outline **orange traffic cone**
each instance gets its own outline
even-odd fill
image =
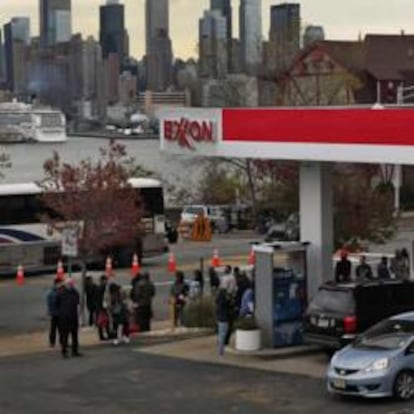
[[[105,274],[108,278],[113,276],[113,272],[112,261],[111,257],[108,256],[106,260],[105,269]]]
[[[168,264],[167,268],[169,273],[175,273],[177,270],[177,265],[174,253],[170,253],[169,255]]]
[[[213,256],[211,262],[211,266],[215,268],[221,266],[221,261],[219,257],[218,249],[214,249],[213,254]]]
[[[60,281],[63,281],[65,277],[65,274],[62,261],[60,260],[59,259],[57,266],[56,278]]]
[[[16,281],[17,285],[22,286],[24,283],[24,269],[22,265],[19,265],[18,268],[16,277]]]
[[[255,253],[253,248],[251,248],[248,259],[248,265],[255,265]]]
[[[140,271],[140,267],[137,254],[134,254],[131,268],[131,273],[133,277],[139,273]]]

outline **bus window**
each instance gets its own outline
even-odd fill
[[[139,190],[144,207],[144,216],[164,215],[164,204],[163,193],[162,188],[143,188]]]

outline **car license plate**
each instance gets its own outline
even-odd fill
[[[329,320],[327,319],[321,319],[323,318],[319,319],[318,323],[318,327],[323,328],[328,328],[330,324]]]
[[[333,382],[334,387],[338,389],[342,389],[342,390],[346,389],[346,384],[345,380],[341,379],[335,379]]]

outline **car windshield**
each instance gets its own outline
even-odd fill
[[[353,296],[352,291],[348,290],[321,289],[311,303],[309,307],[309,311],[313,312],[318,311],[341,314],[352,314],[355,308],[355,304]]]
[[[403,348],[414,334],[414,321],[400,320],[388,319],[376,325],[364,334],[358,337],[354,344],[354,348],[371,348],[389,350]]]
[[[192,206],[194,207],[187,207],[184,209],[184,213],[186,214],[199,215],[203,213],[204,211],[203,207],[198,207]]]

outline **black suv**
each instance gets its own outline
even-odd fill
[[[354,340],[356,336],[378,322],[393,315],[414,310],[414,282],[390,280],[388,281],[372,281],[361,283],[327,283],[321,286],[318,293],[309,305],[305,315],[304,328],[304,338],[307,343],[319,345],[325,348],[336,349],[343,347]]]

